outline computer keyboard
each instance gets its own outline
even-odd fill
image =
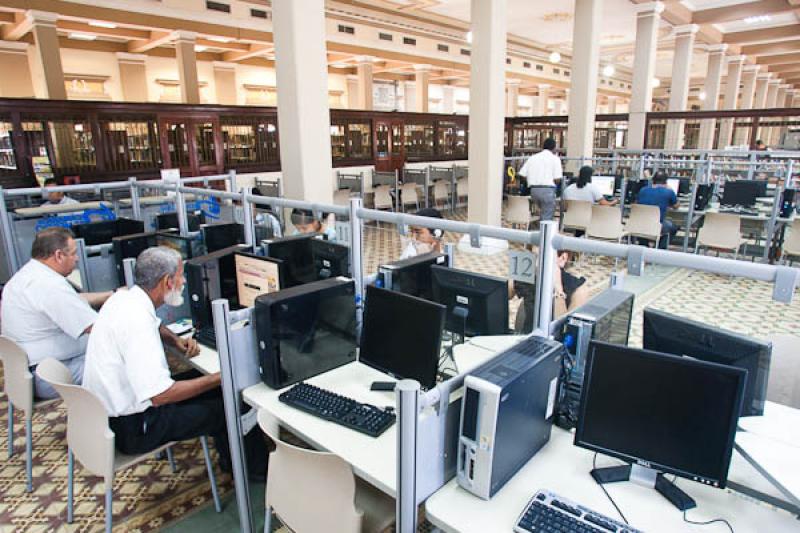
[[[516,533],[592,533],[598,532],[609,533],[642,533],[641,531],[596,512],[549,491],[540,490],[532,498],[518,519],[514,529]]]
[[[757,210],[737,208],[722,208],[718,211],[721,213],[730,213],[735,214],[755,216],[759,214]]]
[[[306,383],[299,383],[279,395],[280,401],[308,413],[376,438],[394,424],[396,417],[393,413],[375,406],[358,402],[352,399]]]

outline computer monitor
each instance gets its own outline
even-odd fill
[[[179,224],[177,214],[176,212],[171,212],[169,213],[161,213],[156,216],[156,226],[158,230],[179,229]],[[205,216],[202,214],[187,213],[187,221],[188,231],[199,231],[202,224],[205,223]]]
[[[123,260],[129,258],[137,258],[140,253],[146,249],[156,245],[156,240],[157,232],[146,232],[120,237],[116,237],[112,239],[112,245],[120,286],[125,284]]]
[[[441,339],[447,308],[440,304],[428,301],[409,295],[372,286],[367,286],[359,355],[359,361],[399,379],[407,378],[417,380],[423,388],[430,389],[435,386],[440,353]]]
[[[628,480],[631,475],[639,479],[648,479],[657,490],[682,510],[695,507],[693,500],[665,478],[663,474],[670,473],[719,488],[725,488],[747,373],[742,369],[645,350],[592,341],[587,359],[580,410],[574,441],[575,445],[618,458],[634,465],[593,470],[591,475],[600,483]]]
[[[274,258],[259,256],[237,250],[234,254],[234,262],[237,290],[237,298],[240,308],[246,308],[254,306],[257,297],[261,295],[279,291],[282,286],[282,278],[281,274],[283,262]]]
[[[207,252],[209,253],[236,245],[244,243],[244,225],[237,223],[219,223],[201,226],[201,231]]]
[[[764,185],[758,181],[754,180],[738,180],[725,182],[721,202],[722,205],[751,207],[756,204],[756,198],[767,193]]]
[[[281,259],[284,263],[284,277],[285,283],[284,288],[292,287],[317,280],[317,273],[315,269],[312,248],[312,241],[319,235],[315,233],[295,235],[276,239],[266,240],[262,242],[266,256]]]
[[[177,251],[184,260],[190,259],[196,256],[200,255],[199,248],[200,241],[195,237],[177,235],[177,233],[157,232],[155,239],[155,245],[168,247]]]
[[[592,176],[591,183],[605,196],[614,196],[615,176]]]
[[[401,260],[379,266],[378,272],[379,278],[385,288],[429,300],[433,299],[431,265],[448,266],[447,255],[433,252]]]
[[[637,202],[639,192],[651,183],[647,180],[628,180],[626,184],[625,203],[628,204],[632,204]]]
[[[445,329],[452,332],[467,336],[486,335],[503,335],[508,333],[508,282],[503,278],[470,272],[462,270],[434,265],[431,267],[433,301],[447,306]]]
[[[767,391],[772,348],[772,344],[654,309],[646,308],[643,314],[643,345],[645,349],[703,360],[745,369],[748,373],[741,416],[759,416],[763,414]]]
[[[668,179],[667,180],[667,184],[668,188],[672,190],[675,193],[676,197],[679,193],[680,189],[680,179],[676,178],[670,178]]]
[[[341,276],[350,277],[350,248],[344,245],[330,242],[319,239],[313,239],[311,242],[315,269],[318,279],[327,279],[333,277]]]
[[[676,194],[683,195],[690,194],[692,187],[692,182],[691,178],[687,177],[675,177],[669,179],[677,179],[679,183],[678,190]]]
[[[118,218],[114,220],[97,221],[83,224],[72,225],[71,229],[77,238],[83,238],[86,245],[90,246],[102,244],[111,243],[114,237],[117,237],[140,233],[144,232],[144,224],[142,221],[125,218]]]

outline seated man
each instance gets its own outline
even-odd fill
[[[80,202],[67,196],[64,192],[56,191],[50,191],[47,197],[47,201],[42,204],[44,206],[63,205],[76,204]],[[44,188],[52,188],[57,186],[57,181],[53,178],[49,178],[43,183]]]
[[[198,353],[196,342],[175,337],[167,328],[162,328],[155,310],[164,303],[176,307],[182,305],[183,267],[180,253],[166,247],[152,247],[141,253],[137,259],[135,269],[135,286],[129,290],[118,290],[101,309],[89,340],[84,375],[84,385],[101,399],[109,414],[109,425],[116,435],[115,445],[122,453],[137,454],[144,453],[170,441],[178,441],[206,435],[214,437],[223,469],[230,469],[230,459],[219,373],[196,377],[186,375],[171,377],[162,342],[167,341],[190,356]]]
[[[70,229],[58,227],[43,229],[35,236],[31,251],[31,259],[18,271],[14,274],[4,288],[0,312],[2,334],[17,343],[27,353],[34,378],[35,397],[42,399],[57,398],[57,393],[49,384],[40,380],[34,369],[45,358],[52,357],[59,360],[69,368],[74,383],[81,383],[88,335],[98,315],[91,306],[99,307],[112,293],[77,293],[66,278],[75,268],[77,261],[77,247]]]
[[[663,237],[668,234],[670,238],[674,237],[677,232],[678,228],[674,223],[666,218],[666,213],[669,208],[676,207],[678,203],[677,197],[674,191],[667,186],[667,174],[663,171],[657,171],[652,179],[652,185],[645,187],[639,191],[638,200],[638,204],[656,206],[660,209],[661,236],[658,247],[666,250],[668,240]]]
[[[335,242],[337,237],[335,226],[335,217],[331,212],[324,223],[319,219],[318,220],[310,210],[295,208],[291,214],[291,219],[292,223],[300,234],[311,233],[319,233],[323,235],[327,241]]]
[[[405,239],[406,243],[402,253],[400,259],[405,259],[433,252],[441,253],[443,251],[442,240],[443,232],[439,229],[432,229],[413,225],[410,229],[410,239]],[[416,216],[420,216],[443,219],[441,214],[436,208],[424,208],[413,214]]]

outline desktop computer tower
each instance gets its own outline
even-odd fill
[[[463,488],[484,499],[490,499],[534,455],[547,443],[550,437],[564,347],[558,342],[538,337],[529,337],[513,347],[498,355],[487,364],[465,378],[457,452],[457,481]]]
[[[699,184],[697,187],[697,192],[696,192],[694,209],[697,211],[702,211],[706,209],[711,199],[713,192],[713,186],[710,184]]]
[[[599,294],[583,305],[569,314],[559,337],[566,348],[560,387],[556,419],[556,424],[563,428],[570,429],[575,427],[579,410],[584,373],[584,367],[591,339],[626,346],[628,342],[634,299],[633,293],[615,289],[607,289]]]
[[[782,199],[780,213],[780,217],[785,218],[790,218],[794,209],[796,200],[796,189],[785,189],[782,194]]]

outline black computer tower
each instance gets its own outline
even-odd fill
[[[699,184],[697,187],[697,192],[696,192],[694,209],[698,211],[705,210],[709,203],[711,199],[713,192],[713,186],[710,184]]]
[[[780,213],[780,217],[785,218],[790,218],[794,209],[796,200],[796,189],[785,189],[782,194],[782,200]]]

